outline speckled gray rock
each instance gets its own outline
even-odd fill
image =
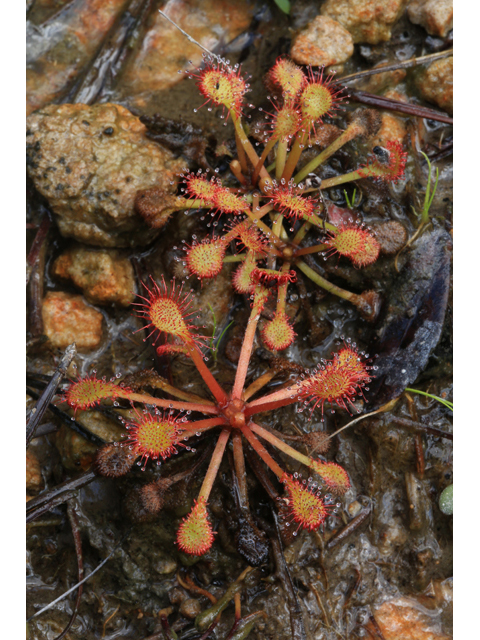
[[[328,66],[342,63],[350,58],[354,50],[352,35],[338,22],[327,16],[319,15],[303,30],[295,37],[291,50],[291,56],[295,62],[305,65],[319,66],[323,65]]]
[[[27,118],[27,160],[28,172],[39,192],[47,198],[52,209],[55,213],[60,231],[65,237],[71,237],[88,244],[107,247],[120,247],[141,245],[149,242],[159,233],[148,228],[134,210],[135,195],[138,190],[158,186],[168,193],[174,191],[175,174],[180,171],[184,162],[174,159],[172,153],[146,138],[146,127],[123,106],[108,103],[89,106],[81,104],[50,105],[35,112]]]
[[[408,0],[328,0],[322,6],[321,13],[337,21],[350,32],[355,43],[359,42],[373,44],[388,41],[391,37],[391,27],[400,17]]]
[[[429,34],[435,36],[445,37],[453,26],[453,0],[413,0],[409,3],[407,11],[409,20],[413,23],[423,26]]]

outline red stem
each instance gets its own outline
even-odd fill
[[[231,431],[225,429],[221,432],[214,451],[199,494],[198,499],[204,498],[206,503],[207,502],[223,456],[223,454]]]
[[[296,383],[294,386],[281,389],[273,393],[248,403],[245,409],[245,416],[247,417],[263,411],[269,410],[295,403],[299,400],[299,392],[301,388],[301,383]]]
[[[201,420],[194,422],[189,422],[182,426],[183,431],[181,437],[183,438],[184,436],[188,438],[193,436],[198,432],[203,432],[213,428],[217,426],[227,426],[227,423],[224,417],[219,417],[217,418],[212,418]]]
[[[202,378],[219,404],[226,404],[228,398],[226,393],[220,386],[204,362],[203,356],[199,349],[193,344],[189,345],[186,345],[188,352],[196,366]]]
[[[157,406],[165,408],[181,409],[200,412],[208,414],[218,414],[219,412],[217,406],[204,404],[170,400],[171,399],[156,398],[148,394],[134,393],[119,389],[117,396],[134,402],[139,402],[146,404]]]
[[[252,447],[270,469],[274,472],[277,477],[281,480],[285,474],[284,470],[282,469],[270,455],[265,448],[256,437],[251,430],[247,425],[242,427],[242,433]]]
[[[258,303],[257,294],[255,297],[252,309],[245,333],[239,358],[235,380],[231,395],[232,399],[240,399],[243,391],[254,340],[256,330],[259,319],[260,319],[261,309]]]

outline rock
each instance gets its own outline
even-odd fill
[[[435,36],[445,37],[449,31],[453,28],[453,0],[412,0],[409,4],[407,10],[408,18],[414,24],[418,24],[425,28],[430,35]]]
[[[363,43],[376,44],[390,40],[391,36],[391,27],[400,17],[406,4],[407,0],[326,0],[321,9],[322,15],[335,19],[352,35],[354,43],[362,42]]]
[[[202,608],[198,600],[193,598],[187,598],[180,604],[180,613],[185,617],[190,619],[194,619],[198,615],[199,615],[202,610]]]
[[[26,490],[34,493],[40,491],[43,487],[43,481],[40,464],[34,452],[30,448],[26,450]]]
[[[290,54],[294,61],[300,64],[318,66],[324,65],[329,66],[345,62],[352,56],[354,49],[352,36],[340,23],[327,16],[318,15],[308,26],[295,37]]]
[[[220,274],[215,278],[204,283],[201,290],[194,292],[194,308],[199,310],[199,314],[198,326],[204,328],[199,332],[205,335],[212,335],[214,328],[212,309],[215,315],[216,325],[216,338],[220,335],[226,320],[233,307],[234,301],[234,292],[231,283],[231,279],[232,269],[231,265],[225,265]]]
[[[376,146],[380,146],[385,147],[386,141],[397,141],[403,144],[407,131],[404,120],[387,112],[383,112],[381,118],[381,125],[379,130],[369,143],[369,147],[372,149]],[[398,99],[398,95],[393,96],[389,91],[385,97]]]
[[[364,91],[376,94],[396,86],[406,77],[406,69],[395,69],[397,70],[388,71],[376,74],[366,78],[358,83],[358,88]],[[379,68],[390,64],[390,61],[386,61],[375,65],[373,68]]]
[[[451,636],[443,633],[439,623],[435,620],[436,614],[429,615],[426,610],[416,599],[407,597],[399,597],[395,599],[387,601],[374,610],[374,616],[384,640],[451,640]],[[366,628],[372,631],[372,637],[379,637],[374,626],[370,621]]]
[[[407,232],[404,226],[397,221],[389,221],[377,224],[371,226],[376,238],[380,245],[380,251],[384,254],[389,255],[396,254],[405,244],[407,240]]]
[[[61,292],[48,292],[43,302],[42,315],[44,326],[44,332],[53,347],[63,349],[73,342],[75,342],[78,350],[90,350],[98,347],[102,337],[102,323],[103,317],[101,313],[86,304],[82,296]]]
[[[27,158],[28,172],[39,192],[46,197],[57,218],[60,231],[65,237],[72,237],[87,244],[108,247],[134,246],[150,243],[157,233],[147,227],[135,213],[134,204],[136,191],[154,186],[161,187],[166,193],[175,191],[175,174],[180,171],[184,163],[174,159],[173,154],[147,138],[145,126],[125,108],[119,105],[107,103],[90,106],[79,104],[50,105],[27,117]]]
[[[46,20],[42,16],[42,24],[33,24],[27,21],[27,114],[53,101],[67,89],[78,74],[96,52],[103,39],[125,6],[127,0],[75,0],[68,2],[66,7],[57,6],[60,11]],[[41,12],[40,3],[36,2],[32,8]]]
[[[384,110],[380,115],[380,126],[376,134],[371,137],[368,142],[368,148],[371,150],[377,146],[385,147],[387,141],[397,141],[403,144],[408,131],[403,118],[399,117]],[[405,94],[395,90],[391,90],[384,93],[385,97],[403,102],[408,102]],[[387,73],[379,75],[389,75]]]
[[[379,535],[378,548],[381,554],[386,556],[398,551],[399,548],[403,547],[408,540],[409,534],[399,518],[392,518],[391,522],[387,525],[384,526]]]
[[[184,77],[178,71],[192,66],[197,67],[202,63],[202,50],[196,45],[188,41],[184,35],[164,18],[160,13],[154,11],[152,21],[143,38],[140,49],[133,55],[122,77],[122,96],[135,96],[134,101],[137,106],[144,106],[151,98],[152,92],[168,89],[179,82]],[[253,5],[243,0],[170,0],[161,8],[165,13],[200,44],[212,52],[220,44],[224,45],[235,38],[248,28],[252,17]]]
[[[424,72],[419,75],[416,81],[417,86],[425,100],[435,103],[441,108],[451,114],[453,113],[453,56],[433,62]]]
[[[55,435],[55,445],[61,456],[63,466],[68,470],[88,470],[93,463],[98,446],[88,441],[84,438],[64,425],[63,424]],[[112,420],[107,417],[101,412],[89,410],[91,411],[77,411],[76,416],[76,420],[91,432],[100,437],[107,442],[120,441],[125,434],[125,429]]]
[[[87,300],[94,303],[103,304],[118,304],[122,306],[129,306],[134,298],[135,283],[133,269],[129,260],[116,250],[97,250],[89,249],[79,246],[75,246],[64,253],[56,260],[53,266],[53,274],[64,279],[70,279],[74,285],[82,290]]]

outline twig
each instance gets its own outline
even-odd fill
[[[130,0],[129,4],[124,7],[120,16],[114,23],[86,70],[65,97],[65,102],[89,104],[96,102],[101,102],[100,98],[104,94],[105,84],[111,84],[120,71],[123,63],[128,55],[134,48],[134,40],[141,31],[141,24],[151,9],[152,0]]]
[[[99,446],[107,443],[104,439],[91,432],[72,417],[57,407],[57,406],[50,402],[48,409],[51,413],[62,420],[64,424],[83,437],[88,441]],[[40,394],[28,387],[27,390],[28,395],[29,395],[35,399],[40,399]]]
[[[276,537],[271,537],[272,548],[275,560],[277,573],[282,583],[286,593],[289,611],[292,634],[292,640],[306,640],[306,635],[301,608],[296,594],[294,585],[284,557],[281,540],[281,534],[277,515],[272,506],[272,513],[275,525]]]
[[[36,255],[28,276],[28,285],[27,289],[28,295],[28,326],[30,334],[34,338],[43,335],[44,331],[42,312],[45,272],[45,265],[48,233],[45,233],[38,247],[35,251]]]
[[[377,636],[378,640],[385,640],[385,639],[379,626],[374,616],[370,614],[369,619],[372,625]]]
[[[35,613],[27,619],[27,623],[42,614],[46,611],[50,609],[86,582],[90,578],[99,571],[114,554],[120,547],[130,533],[132,529],[131,527],[120,541],[100,564],[82,580],[76,584],[53,601]]]
[[[400,426],[411,428],[415,430],[423,431],[432,435],[444,438],[453,441],[453,434],[437,428],[428,426],[418,422],[405,418],[394,416],[390,416],[390,420]]]
[[[453,118],[435,110],[420,106],[411,104],[361,91],[360,90],[348,90],[351,99],[361,103],[384,109],[391,111],[396,111],[419,117],[442,122],[448,124],[453,124]]]
[[[453,49],[438,53],[429,54],[424,56],[409,59],[405,61],[368,70],[358,72],[337,78],[337,81],[343,83],[347,83],[355,81],[358,79],[403,68],[410,68],[436,60],[448,57],[453,55]]]
[[[370,515],[372,509],[371,502],[368,506],[364,507],[360,513],[350,522],[341,530],[332,536],[326,545],[327,549],[330,550],[354,532]]]
[[[438,161],[444,158],[453,153],[453,142],[450,142],[439,150],[438,152],[431,156],[428,158],[432,161]]]
[[[36,431],[35,434],[32,439],[36,439],[45,435],[58,431],[58,426],[52,422],[47,422],[40,424]]]
[[[73,503],[71,502],[67,506],[67,511],[73,535],[77,560],[78,572],[78,580],[79,584],[77,596],[72,614],[67,625],[60,635],[54,640],[61,640],[66,635],[73,624],[77,615],[83,590],[82,582],[84,575],[84,570],[82,549],[79,525],[78,518]]]
[[[351,421],[330,435],[325,439],[326,441],[332,438],[337,435],[341,432],[359,422],[366,418],[370,417],[374,415],[388,411],[396,404],[398,398],[397,398],[384,405],[377,410],[360,416]]]
[[[27,523],[33,520],[41,514],[36,512],[43,508],[42,514],[55,506],[64,502],[74,495],[77,490],[94,480],[98,476],[92,471],[86,471],[76,478],[72,480],[68,480],[49,491],[41,494],[27,503],[26,508],[28,514],[27,519]]]
[[[60,383],[77,352],[75,343],[71,343],[65,350],[64,354],[49,383],[38,400],[35,406],[31,411],[27,422],[26,437],[26,445],[28,446],[34,435],[37,427],[39,423],[50,403]]]
[[[37,233],[33,241],[29,252],[27,258],[27,263],[29,267],[33,268],[36,261],[37,261],[41,247],[42,247],[48,233],[50,226],[50,219],[47,213],[44,213],[42,220],[38,228]],[[27,274],[27,285],[31,275],[31,271],[30,270]]]

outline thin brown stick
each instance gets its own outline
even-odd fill
[[[69,502],[67,509],[68,516],[70,523],[74,540],[75,550],[77,559],[78,573],[78,592],[73,611],[68,624],[62,632],[55,640],[62,640],[68,632],[72,626],[78,613],[81,598],[83,591],[83,586],[82,582],[84,575],[84,570],[82,548],[79,524],[78,519],[73,502]]]
[[[358,72],[337,78],[338,83],[347,83],[355,81],[359,79],[382,73],[404,68],[410,68],[431,62],[440,59],[452,56],[453,54],[453,49],[449,49],[448,51],[430,54],[414,58],[398,63],[377,67],[373,69]]]
[[[76,491],[89,483],[98,476],[92,471],[88,471],[83,473],[75,479],[67,481],[59,485],[50,491],[45,492],[30,501],[26,504],[27,516],[27,523],[30,522],[59,504],[65,502],[75,495]]]
[[[433,120],[449,124],[453,124],[453,118],[435,110],[420,106],[411,104],[388,98],[357,90],[348,90],[351,100],[376,107],[386,109],[390,111],[395,111],[415,116]]]
[[[370,503],[368,506],[363,509],[357,516],[342,529],[331,537],[326,546],[329,551],[334,547],[340,542],[344,540],[354,532],[361,524],[367,520],[371,513],[372,508]]]
[[[104,560],[93,570],[89,574],[83,578],[81,582],[76,584],[69,589],[53,601],[35,613],[27,619],[27,623],[33,619],[41,615],[46,611],[50,609],[78,588],[100,570],[115,553],[131,532],[131,527],[116,546],[112,550]]]
[[[38,228],[37,233],[34,239],[27,257],[27,263],[32,269],[34,265],[38,258],[40,250],[47,236],[50,226],[50,220],[49,216],[45,213],[40,224]],[[27,285],[31,274],[31,271],[27,273]]]
[[[27,448],[32,439],[39,424],[52,399],[55,394],[60,383],[77,352],[75,343],[73,343],[65,349],[63,356],[50,381],[30,413],[27,423],[26,432],[26,444]]]
[[[431,427],[415,421],[405,418],[394,416],[390,416],[389,419],[400,426],[414,429],[419,431],[423,431],[430,434],[435,436],[444,438],[453,441],[453,434],[434,427]]]

